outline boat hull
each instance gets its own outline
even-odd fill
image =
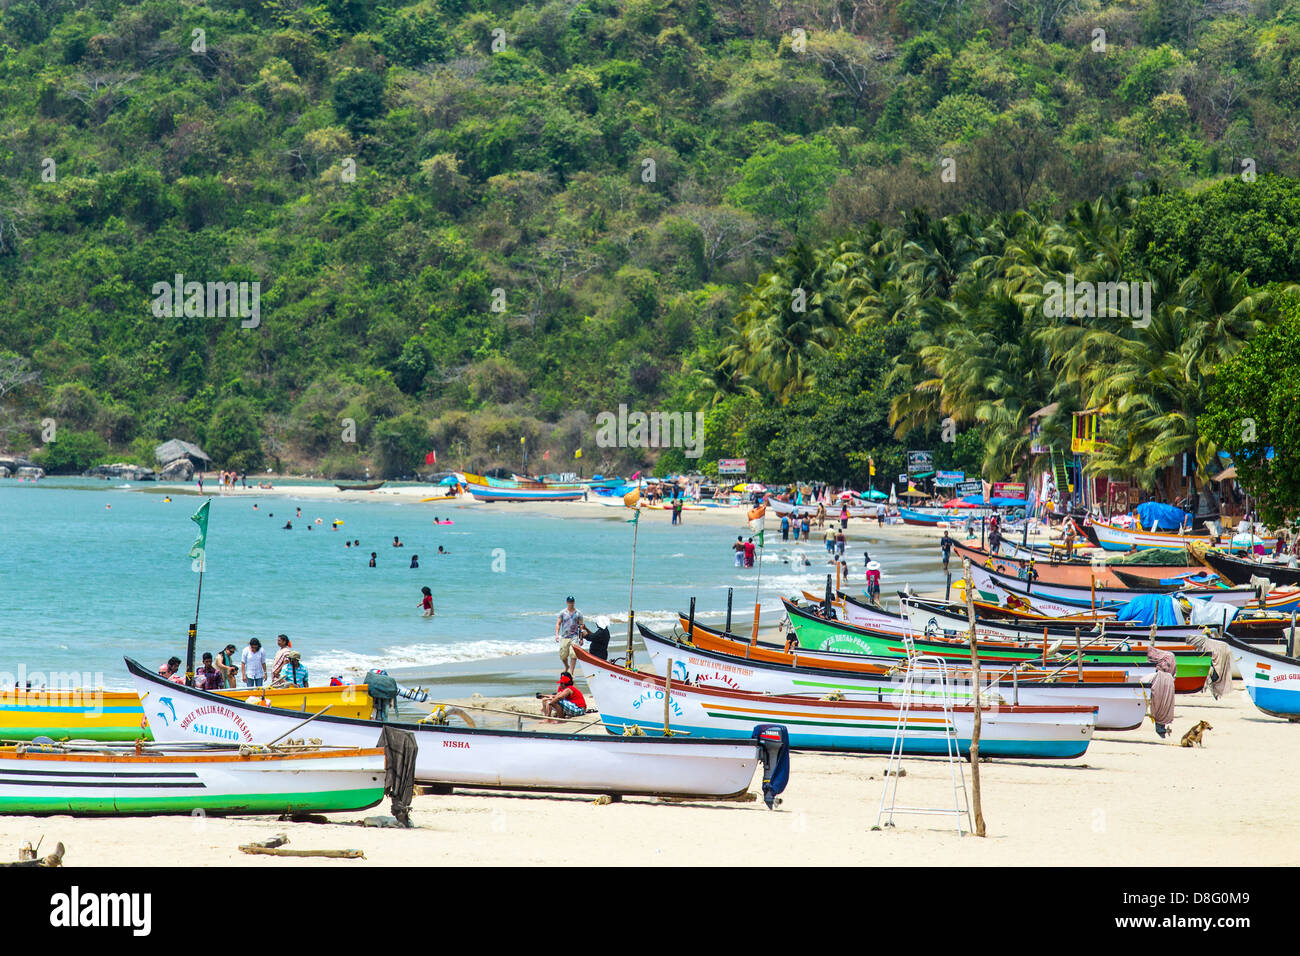
[[[1245,691],[1258,709],[1265,714],[1294,721],[1300,721],[1300,660],[1282,655],[1263,651],[1230,637],[1226,639],[1243,681]]]
[[[0,740],[28,741],[42,735],[56,740],[75,739],[111,742],[153,738],[136,693],[89,690],[43,691],[21,691],[0,689]],[[318,712],[328,707],[331,714],[342,717],[366,718],[370,715],[373,705],[364,685],[347,685],[332,687],[257,689],[240,689],[216,692],[223,697],[242,701],[254,696],[267,701],[267,706],[303,712]]]
[[[615,739],[596,735],[502,731],[431,725],[388,723],[413,733],[417,740],[416,779],[421,783],[481,789],[667,796],[720,797],[743,793],[749,786],[759,759],[757,744],[719,740],[676,740]],[[372,746],[386,725],[376,721],[345,719],[322,714],[297,731],[303,720],[301,713],[256,707],[187,688],[169,689],[166,683],[128,659],[127,666],[141,696],[156,739],[179,742],[266,742],[288,732],[315,737],[332,746]],[[151,702],[166,693],[173,706],[161,709]]]
[[[381,802],[386,778],[383,749],[285,754],[153,754],[138,756],[131,754],[21,752],[21,748],[0,748],[0,813],[31,815],[62,814],[82,815],[173,814],[297,813],[360,810]]]
[[[747,739],[758,724],[781,724],[787,727],[791,748],[887,754],[891,751],[898,728],[898,705],[892,702],[828,701],[674,685],[665,693],[663,678],[624,670],[578,650],[579,662],[608,731],[617,735],[634,728],[648,735],[663,735],[666,697],[670,732],[695,735]],[[1085,753],[1095,728],[1095,713],[1091,708],[1020,707],[997,705],[981,708],[980,756],[1015,758],[1073,759]],[[955,707],[951,725],[939,706],[913,704],[901,729],[907,754],[946,755],[950,735],[961,754],[969,756],[974,710],[969,707]]]

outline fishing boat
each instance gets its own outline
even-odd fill
[[[1150,639],[1151,626],[1129,621],[1121,622],[1113,619],[1069,621],[1057,619],[1041,619],[1041,623],[1013,619],[997,620],[976,615],[976,634],[979,639],[1023,641],[1041,641],[1046,634],[1050,640],[1064,639],[1071,640],[1077,629],[1089,639],[1103,631],[1111,643]],[[903,614],[914,631],[929,635],[956,636],[964,635],[969,629],[968,616],[964,607],[925,600],[911,596],[899,596]],[[1204,628],[1196,625],[1162,625],[1155,628],[1156,645],[1174,644],[1185,646],[1190,638],[1203,633]],[[845,619],[852,623],[869,626],[872,621],[852,611]]]
[[[890,753],[897,731],[904,737],[908,754],[947,755],[949,738],[954,738],[960,754],[969,755],[975,708],[952,706],[950,721],[942,705],[911,704],[899,728],[899,704],[890,701],[824,700],[804,696],[756,694],[732,690],[675,684],[666,688],[664,677],[630,671],[576,648],[577,655],[606,729],[612,734],[639,731],[648,735],[664,735],[666,714],[670,733],[747,739],[758,724],[786,725],[792,749]],[[1038,707],[998,704],[981,708],[980,755],[989,757],[1074,759],[1085,753],[1095,729],[1095,708],[1066,706]]]
[[[482,476],[459,475],[462,483],[475,500],[486,502],[573,501],[583,499],[588,492],[585,486],[554,487],[541,483],[531,483],[507,482],[495,479],[490,481]]]
[[[1300,722],[1300,659],[1282,654],[1270,652],[1228,636],[1225,640],[1229,647],[1244,684],[1244,689],[1257,708],[1265,714]]]
[[[335,486],[340,492],[359,491],[371,491],[379,489],[385,485],[386,481],[382,480],[376,482],[354,485],[336,484]]]
[[[953,549],[956,559],[968,558],[973,565],[983,566],[991,559],[995,566],[1002,565],[1013,575],[1032,560],[1040,582],[1088,587],[1095,580],[1098,586],[1109,587],[1146,586],[1140,579],[1158,580],[1188,574],[1204,573],[1207,569],[1200,564],[1156,565],[1125,564],[1121,567],[1105,560],[1094,563],[1084,558],[1066,559],[1063,552],[1014,554],[1008,555],[1001,552],[992,556],[985,550],[953,541]],[[1132,586],[1120,574],[1136,579]]]
[[[1209,567],[1234,584],[1249,584],[1252,577],[1261,577],[1269,579],[1276,586],[1300,586],[1300,567],[1292,567],[1281,564],[1249,560],[1222,552],[1210,550],[1204,554],[1204,559]]]
[[[815,517],[818,507],[817,503],[796,505],[770,496],[765,499],[766,504],[776,516],[806,517]],[[848,507],[849,518],[874,518],[876,514],[876,505],[865,506],[853,505]],[[837,502],[825,506],[825,515],[828,520],[838,519],[842,507]]]
[[[277,814],[361,810],[380,803],[385,785],[385,753],[382,747],[253,752],[238,748],[138,752],[134,747],[76,746],[31,743],[0,747],[0,813],[26,815],[64,814],[81,815],[161,814]]]
[[[1095,546],[1111,551],[1122,551],[1150,549],[1177,550],[1186,548],[1192,544],[1206,545],[1210,539],[1203,533],[1172,533],[1122,528],[1112,524],[1094,521],[1083,526],[1083,531]],[[1258,546],[1271,551],[1276,544],[1276,538],[1264,538],[1246,533],[1234,535],[1227,544],[1220,544],[1221,548],[1234,552],[1252,549]]]
[[[718,687],[754,693],[799,696],[836,694],[856,700],[899,701],[904,687],[898,672],[890,676],[857,675],[840,670],[813,667],[806,664],[775,664],[701,649],[637,625],[655,671],[660,675],[667,674],[669,660],[674,684],[685,683],[702,687]],[[1015,664],[1010,668],[996,667],[981,671],[982,701],[1045,706],[1069,705],[1095,708],[1097,729],[1126,730],[1140,726],[1147,711],[1147,689],[1142,683],[1095,683],[1072,681],[1067,667],[1058,668],[1052,680],[1020,681]],[[954,702],[970,707],[973,696],[971,672],[950,670],[945,684],[936,668],[920,668],[913,694],[926,702],[946,696]]]
[[[175,743],[202,742],[255,743],[291,734],[309,735],[331,746],[372,746],[387,725],[414,733],[418,746],[415,775],[419,783],[478,789],[692,797],[726,797],[746,792],[761,758],[757,742],[698,737],[657,740],[576,733],[493,730],[421,723],[400,723],[341,718],[323,714],[304,719],[302,713],[260,707],[191,688],[171,684],[129,658],[126,662],[156,739]]]
[[[971,580],[977,589],[991,596],[999,590],[1022,597],[1032,596],[1044,601],[1065,605],[1072,609],[1071,614],[1092,607],[1114,607],[1125,604],[1138,595],[1169,593],[1157,588],[1110,588],[1046,583],[1041,580],[1029,581],[979,565],[971,564],[970,569]],[[1251,587],[1186,587],[1179,592],[1192,599],[1208,599],[1238,607],[1243,607],[1260,599],[1258,589]]]
[[[43,736],[57,740],[70,738],[99,741],[122,741],[152,738],[137,693],[81,689],[61,690],[40,690],[0,689],[0,740],[21,741]],[[364,684],[343,686],[240,689],[216,691],[220,697],[254,702],[262,706],[312,713],[327,710],[337,717],[367,718],[373,710],[373,703]]]
[[[796,646],[789,652],[780,646],[736,636],[680,616],[681,629],[694,646],[703,650],[716,651],[741,660],[774,663],[786,666],[809,666],[854,674],[889,677],[898,675],[905,655],[873,655],[851,650],[811,648]],[[1155,666],[1148,662],[1103,665],[1085,660],[1082,666],[1084,683],[1149,683],[1155,672]],[[1054,659],[1049,668],[1045,659],[1017,661],[1016,678],[1023,682],[1062,678],[1062,660]],[[969,654],[964,661],[953,659],[946,662],[957,679],[969,679]],[[898,628],[896,618],[894,636],[904,649],[911,635]],[[1068,679],[1076,679],[1079,671],[1077,662],[1067,657],[1069,665]]]
[[[820,617],[783,598],[783,604],[800,645],[806,648],[841,650],[885,657],[905,657],[910,654],[905,642],[897,636]],[[1061,662],[1074,659],[1075,650],[1064,641],[979,641],[977,647],[981,661],[998,662],[1031,661],[1038,659]],[[1175,690],[1190,693],[1201,689],[1209,673],[1210,655],[1190,647],[1166,646],[1176,656]],[[969,643],[963,639],[917,635],[911,639],[917,654],[960,663],[969,661]],[[1084,661],[1122,668],[1130,664],[1146,664],[1147,646],[1134,641],[1126,651],[1112,645],[1084,647],[1082,653]]]

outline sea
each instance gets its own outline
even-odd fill
[[[722,621],[731,588],[737,630],[751,622],[756,598],[766,627],[781,617],[779,597],[824,590],[829,566],[822,542],[782,542],[769,523],[761,570],[734,567],[731,544],[747,528],[738,509],[733,527],[691,521],[673,527],[666,512],[647,512],[635,529],[623,508],[588,517],[547,514],[544,505],[448,503],[389,499],[332,501],[283,494],[294,482],[277,481],[278,494],[260,497],[253,489],[224,496],[209,493],[210,514],[201,594],[196,564],[188,555],[199,527],[190,519],[205,498],[177,485],[48,477],[38,482],[0,481],[0,687],[75,672],[87,686],[129,690],[123,657],[157,668],[173,654],[184,659],[188,626],[197,618],[198,654],[257,638],[273,653],[277,633],[288,633],[316,685],[336,676],[353,680],[370,668],[383,667],[406,685],[427,687],[441,697],[502,696],[551,689],[558,667],[554,620],[570,594],[587,619],[609,616],[615,647],[625,639],[630,600],[640,624],[669,630],[694,596],[701,620]],[[873,536],[874,522],[850,522],[847,560],[860,591],[866,554],[882,563],[885,596],[907,583],[920,590],[944,587],[934,543]],[[424,619],[419,607],[423,585],[432,590],[437,614]]]

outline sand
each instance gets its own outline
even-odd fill
[[[981,764],[987,838],[957,837],[948,817],[899,816],[895,828],[873,832],[883,784],[884,757],[794,753],[790,785],[775,812],[755,803],[669,803],[641,797],[601,806],[587,796],[512,795],[466,791],[415,798],[412,830],[380,830],[344,824],[387,811],[387,805],[364,812],[332,815],[330,824],[289,823],[270,818],[152,817],[96,820],[64,818],[0,818],[0,858],[15,858],[22,843],[44,838],[43,853],[60,840],[67,846],[67,865],[192,865],[270,868],[287,866],[504,865],[563,862],[582,865],[1024,865],[1251,866],[1293,863],[1297,830],[1289,779],[1300,727],[1258,713],[1238,685],[1220,702],[1203,693],[1179,698],[1175,731],[1180,735],[1200,718],[1212,723],[1202,750],[1157,738],[1149,722],[1137,731],[1099,734],[1080,761],[995,761]],[[952,799],[948,764],[936,759],[907,759],[899,803],[936,806]],[[366,860],[284,859],[240,854],[237,845],[283,832],[298,849],[355,848],[364,851]],[[533,712],[536,700],[480,700],[465,702]]]

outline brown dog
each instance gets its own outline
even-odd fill
[[[1184,734],[1180,743],[1181,747],[1203,746],[1203,735],[1204,731],[1214,729],[1206,720],[1201,720]]]

